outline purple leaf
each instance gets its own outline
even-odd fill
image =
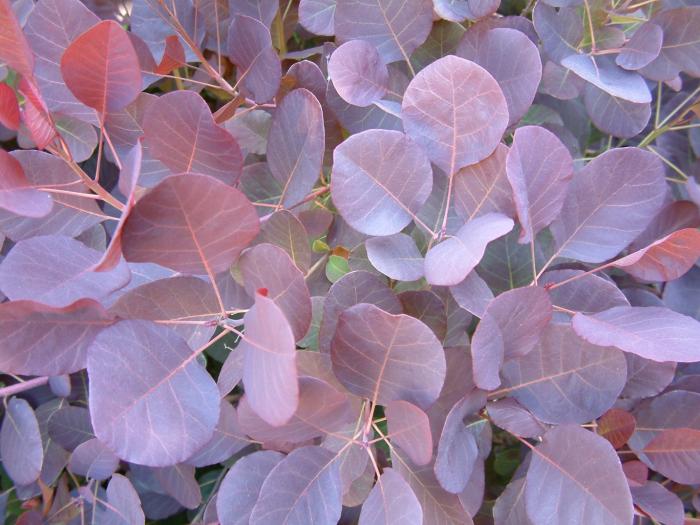
[[[379,478],[362,507],[359,520],[359,525],[423,525],[423,510],[414,492],[404,479],[392,469],[385,469]]]
[[[299,21],[302,26],[309,31],[317,35],[328,36],[333,36],[335,31],[334,26],[334,17],[336,8],[337,0],[300,0],[299,7]]]
[[[228,32],[228,56],[237,67],[238,80],[252,96],[257,103],[264,103],[269,101],[274,97],[278,90],[281,78],[281,67],[279,57],[273,48],[269,28],[262,22],[249,16],[235,15],[232,19]]]
[[[697,292],[700,288],[700,269],[697,265],[689,270],[690,271],[680,278],[666,284],[663,295],[664,303],[673,310],[700,320],[700,296]]]
[[[484,280],[478,275],[476,271],[471,271],[461,283],[450,287],[450,292],[453,297],[460,307],[468,311],[479,318],[483,317],[490,301],[494,299],[493,294]]]
[[[4,173],[0,181],[0,208],[24,217],[38,218],[45,217],[51,212],[53,205],[52,197],[48,194],[34,189],[24,172],[23,168],[19,161],[4,150],[0,150],[0,172]]]
[[[496,79],[502,90],[507,103],[509,118],[509,126],[515,124],[524,116],[534,99],[542,74],[542,62],[537,48],[524,33],[514,29],[498,28],[489,30],[472,29],[466,32],[457,49],[457,56],[473,61],[485,69]]]
[[[150,155],[164,164],[174,173],[183,173],[192,172],[213,177],[227,184],[234,184],[241,177],[243,160],[239,146],[231,134],[216,123],[205,101],[196,93],[185,91],[175,91],[162,96],[151,103],[143,119],[144,143]]]
[[[267,294],[267,290],[263,288],[257,291],[255,298],[255,304],[244,317],[245,335],[236,351],[244,353],[244,372],[243,379],[249,401],[253,410],[270,425],[281,426],[289,420],[297,409],[299,394],[296,367],[296,355],[295,338],[289,323],[282,310]]]
[[[390,401],[401,400],[408,401],[424,409],[437,399],[445,379],[445,358],[442,346],[430,329],[423,323],[407,315],[392,315],[371,304],[359,304],[341,312],[331,347],[334,373],[343,385],[354,394],[385,405]]]
[[[548,284],[559,283],[574,277],[578,278],[556,288],[548,290],[552,303],[564,308],[583,313],[593,313],[619,306],[629,306],[628,300],[612,281],[598,275],[581,275],[585,272],[579,270],[554,270],[544,273],[538,284],[546,288]]]
[[[408,0],[401,2],[390,0],[370,0],[362,2],[340,1],[336,8],[334,20],[337,40],[342,43],[352,40],[365,40],[376,48],[385,63],[401,60],[408,62],[411,53],[427,39],[432,25],[432,3],[428,0]]]
[[[499,295],[489,303],[483,316],[475,331],[471,342],[472,362],[475,382],[478,387],[487,390],[495,390],[500,384],[499,373],[504,360],[525,355],[533,349],[552,319],[552,307],[548,293],[541,287],[525,287],[512,290]]]
[[[587,315],[578,313],[573,318],[572,325],[575,332],[590,343],[601,346],[615,346],[625,351],[656,361],[696,362],[700,360],[700,322],[662,307],[628,307],[620,306],[599,313]]]
[[[274,467],[262,485],[259,498],[251,512],[250,525],[276,525],[282,523],[289,525],[305,525],[311,523],[336,523],[341,515],[341,489],[339,465],[336,461],[336,455],[320,447],[309,446],[296,449]]]
[[[40,235],[64,235],[75,238],[89,228],[100,222],[100,209],[92,200],[59,193],[54,193],[50,200],[53,199],[53,206],[48,214],[41,217],[18,216],[16,212],[0,211],[0,228],[4,234],[14,241],[19,241]],[[61,187],[70,183],[72,191],[83,191],[75,180],[75,175],[68,165],[59,158],[42,151],[31,150],[27,151],[15,150],[11,154],[20,164],[31,186]],[[20,199],[19,192],[13,195]],[[45,199],[42,195],[40,203]]]
[[[141,506],[138,495],[130,481],[125,477],[119,474],[114,474],[109,483],[106,490],[107,500],[109,507],[103,508],[99,506],[96,515],[96,521],[105,525],[143,525],[145,522],[144,512]]]
[[[454,405],[446,417],[437,448],[434,470],[435,475],[440,484],[446,491],[456,494],[463,491],[468,482],[478,456],[477,444],[474,436],[465,424],[465,418],[475,415],[486,403],[486,396],[484,392],[479,390],[474,390]]]
[[[499,8],[500,0],[465,0],[456,2],[453,0],[434,0],[434,5],[436,13],[443,19],[455,22],[462,22],[468,19],[473,21],[492,14]]]
[[[423,258],[414,241],[409,235],[399,233],[394,235],[383,237],[374,237],[366,241],[367,256],[374,267],[382,273],[393,279],[405,281],[414,281],[420,279],[423,275]]]
[[[685,516],[683,503],[678,496],[659,483],[654,481],[649,481],[644,486],[630,488],[634,503],[639,508],[654,519],[666,525],[683,525]]]
[[[252,297],[256,297],[256,291],[263,288],[267,290],[267,296],[277,305],[288,322],[292,330],[294,341],[302,339],[305,335],[311,323],[312,311],[311,300],[304,276],[284,250],[273,245],[267,244],[260,244],[245,252],[239,261],[239,265],[247,293]],[[274,273],[268,270],[274,268]]]
[[[44,459],[44,452],[38,423],[34,411],[26,400],[14,396],[7,404],[0,434],[0,452],[3,467],[11,479],[18,485],[27,485],[36,481],[39,477]]]
[[[693,76],[700,76],[700,62],[698,58],[699,44],[697,40],[697,28],[700,21],[700,6],[695,6],[667,10],[653,17],[650,21],[662,28],[663,36],[663,43],[658,57],[642,70],[645,75],[654,80],[669,80],[673,78],[681,71],[685,72]]]
[[[532,457],[526,480],[525,496],[527,513],[534,524],[578,524],[601,523],[621,525],[629,525],[633,519],[632,498],[618,457],[609,443],[593,433],[576,426],[559,426],[546,433],[543,443],[532,450]],[[560,490],[547,490],[556,485]]]
[[[478,162],[491,155],[498,145],[508,123],[508,112],[506,100],[497,82],[485,69],[474,63],[455,56],[446,56],[432,63],[416,75],[407,88],[402,102],[402,118],[406,132],[419,144],[424,147],[431,161],[451,177],[461,168]]]
[[[136,53],[126,31],[115,21],[107,20],[98,23],[73,40],[61,56],[61,72],[67,86],[76,98],[84,104],[96,110],[104,118],[105,112],[121,110],[134,100],[141,90],[141,70]]]
[[[150,466],[170,466],[185,460],[210,439],[219,418],[219,393],[213,380],[196,360],[197,354],[192,351],[183,339],[169,329],[146,321],[123,321],[103,331],[95,340],[90,349],[87,366],[91,389],[89,403],[91,416],[96,436],[122,459]],[[123,364],[139,362],[138,372]]]
[[[249,523],[249,518],[258,498],[260,491],[265,480],[274,467],[284,459],[283,455],[278,452],[268,450],[255,452],[238,460],[228,472],[222,481],[216,503],[217,513],[222,525],[245,525]]]
[[[198,278],[186,276],[178,276],[145,284],[129,291],[122,295],[109,311],[122,319],[136,319],[166,322],[172,320],[212,321],[218,319],[220,312],[216,297],[210,283]],[[194,349],[206,343],[214,333],[215,326],[187,324],[173,324],[172,329],[180,335]]]
[[[389,79],[389,72],[373,45],[363,40],[352,40],[342,45],[332,53],[328,63],[328,69],[330,77],[337,92],[346,102],[358,106],[365,107],[384,97],[387,91]]]
[[[438,339],[444,342],[447,337],[449,315],[450,311],[454,304],[454,301],[449,301],[449,295],[444,294],[441,296],[432,291],[422,290],[402,292],[399,296],[403,309],[403,313],[420,320],[428,326],[429,326]]]
[[[506,169],[507,177],[512,187],[518,218],[522,228],[519,241],[523,243],[534,242],[534,237],[560,214],[573,172],[573,161],[567,149],[555,135],[544,128],[536,126],[525,126],[516,130],[511,148],[506,159]]]
[[[166,494],[174,498],[179,503],[186,508],[193,509],[197,508],[201,503],[202,498],[199,485],[195,477],[195,467],[183,464],[156,469],[155,471],[155,477]]]
[[[649,121],[651,114],[651,105],[647,103],[635,103],[614,97],[591,84],[586,83],[584,94],[584,101],[586,110],[594,125],[603,131],[617,137],[624,138],[632,138],[643,130]]]
[[[659,362],[646,359],[635,354],[627,353],[625,355],[627,362],[627,367],[628,373],[627,382],[621,396],[629,398],[645,398],[657,395],[663,391],[672,381],[674,377],[676,369],[676,362]]]
[[[614,348],[603,348],[589,344],[578,337],[567,324],[551,324],[543,334],[539,344],[527,355],[506,362],[502,368],[503,392],[510,394],[542,422],[558,424],[587,422],[601,415],[612,406],[619,395],[626,381],[626,365],[623,353]]]
[[[565,7],[557,10],[543,2],[537,2],[533,11],[532,19],[537,33],[542,41],[544,49],[550,58],[558,62],[572,54],[578,52],[578,46],[583,36],[583,22],[576,9]]]
[[[558,248],[556,255],[593,263],[602,262],[614,256],[644,230],[661,207],[666,191],[663,168],[659,160],[652,154],[636,148],[618,148],[604,153],[589,163],[573,180],[562,210],[561,216],[552,223],[551,229]],[[610,177],[609,173],[616,173],[616,177]]]
[[[291,92],[279,103],[273,118],[268,138],[267,161],[271,173],[283,188],[278,202],[288,208],[300,203],[313,188],[321,170],[325,145],[325,136],[323,124],[323,112],[320,104],[314,95],[306,89],[299,89]]]
[[[532,522],[527,515],[525,501],[525,495],[526,479],[523,477],[512,480],[501,494],[496,500],[493,510],[494,521],[495,525],[532,525]]]
[[[455,236],[448,238],[428,251],[425,258],[425,276],[428,282],[434,285],[449,286],[456,285],[463,281],[482,259],[488,243],[506,234],[512,230],[514,223],[511,219],[499,213],[490,213],[472,219],[459,229]]]
[[[54,235],[35,237],[22,241],[15,245],[0,266],[0,287],[7,297],[13,300],[31,300],[58,308],[65,307],[81,299],[101,300],[111,293],[127,284],[130,279],[130,272],[126,263],[122,260],[111,270],[104,272],[96,272],[92,269],[101,259],[100,253],[69,237]]]
[[[674,428],[663,430],[644,447],[643,452],[649,460],[653,469],[676,482],[686,484],[695,484],[699,482],[700,476],[700,430],[688,428]]]
[[[377,276],[364,271],[355,271],[345,275],[331,287],[324,301],[323,313],[319,330],[319,351],[326,353],[330,352],[331,341],[335,333],[339,317],[342,312],[359,303],[365,303],[374,304],[386,312],[393,314],[402,314],[402,307],[400,301],[384,281]]]
[[[105,328],[114,322],[114,318],[105,311],[97,302],[85,299],[63,308],[55,308],[31,301],[17,301],[5,302],[0,306],[0,367],[5,373],[39,375],[53,375],[76,372],[86,367],[87,351],[94,338]]]
[[[72,453],[68,468],[73,474],[96,480],[107,480],[119,468],[119,458],[102,443],[98,439],[94,438],[79,445]]]
[[[494,212],[500,212],[509,216],[514,216],[514,207],[511,187],[506,176],[506,157],[509,150],[507,146],[499,144],[494,152],[487,158],[477,163],[461,169],[454,175],[454,208],[457,214],[464,220],[470,220],[479,215]]]
[[[441,487],[436,478],[431,465],[420,467],[411,464],[409,459],[396,455],[398,461],[394,462],[394,468],[409,485],[420,503],[423,513],[423,523],[431,523],[449,525],[472,525],[472,519],[462,505],[457,495],[449,493]]]
[[[353,416],[347,394],[340,392],[326,382],[312,377],[299,377],[299,396],[298,405],[295,412],[287,422],[281,425],[273,426],[267,423],[253,411],[247,396],[242,399],[239,404],[239,414],[241,430],[254,439],[263,442],[277,442],[302,443],[328,433],[332,434],[353,420]]]
[[[310,235],[301,221],[289,211],[281,210],[272,214],[262,225],[260,234],[260,238],[264,243],[268,243],[276,245],[284,249],[292,259],[297,268],[303,272],[307,272],[311,265],[312,254],[309,239]]]
[[[642,24],[625,44],[616,58],[616,63],[623,68],[630,70],[637,70],[642,68],[651,62],[659,55],[664,37],[664,33],[660,26],[650,22]]]
[[[541,423],[526,409],[514,399],[508,398],[502,398],[488,405],[488,414],[491,421],[496,425],[517,436],[528,438],[534,438],[542,436],[547,428]]]
[[[420,466],[427,464],[432,460],[433,444],[428,417],[421,409],[406,401],[396,400],[388,403],[385,408],[389,437],[393,444],[397,445],[406,453],[413,463]]]
[[[579,96],[581,91],[586,84],[584,80],[574,74],[569,70],[551,61],[547,61],[544,66],[542,76],[542,82],[540,88],[542,92],[558,99],[565,100],[569,100],[574,99]]]
[[[240,191],[206,175],[184,174],[169,177],[137,202],[125,224],[122,241],[124,254],[127,260],[135,262],[153,262],[184,273],[212,275],[228,269],[242,251],[258,233],[259,223],[254,208]]]
[[[87,408],[68,405],[57,409],[49,418],[47,424],[48,437],[63,448],[69,451],[72,451],[82,444],[94,438],[94,434],[90,418],[90,414]]]
[[[271,25],[279,8],[277,0],[229,0],[230,13],[232,17],[238,15],[244,15],[258,20],[268,27]]]
[[[219,421],[214,431],[212,438],[205,444],[192,456],[187,459],[186,463],[195,467],[203,467],[226,461],[243,448],[249,443],[243,438],[238,419],[236,409],[228,402],[222,401]]]
[[[369,235],[391,235],[397,233],[410,223],[430,195],[432,184],[432,170],[427,157],[411,138],[397,131],[371,130],[351,136],[335,149],[331,188],[333,201],[343,218],[356,230]]]
[[[611,266],[620,268],[638,279],[648,281],[671,281],[680,277],[688,271],[700,257],[700,232],[695,228],[686,228],[674,232],[654,242],[648,246],[632,253],[613,262]]]

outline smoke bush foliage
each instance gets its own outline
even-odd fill
[[[155,522],[236,525],[464,525],[622,525],[699,523],[700,501],[700,185],[700,2],[693,0],[286,0],[0,0],[0,245],[0,368],[3,384],[1,511],[13,523],[136,525]]]

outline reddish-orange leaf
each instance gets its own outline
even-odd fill
[[[12,88],[6,84],[0,84],[0,124],[12,130],[17,130],[19,126],[20,115],[19,112],[19,107],[16,96]]]
[[[9,0],[0,0],[0,62],[4,62],[23,76],[28,78],[32,78],[34,65],[33,55],[19,23],[16,18]]]
[[[628,273],[640,279],[648,281],[669,281],[679,278],[691,268],[700,255],[700,231],[694,228],[686,228],[674,232],[641,249],[614,262],[612,266],[622,268]]]
[[[619,449],[625,444],[635,431],[636,423],[634,416],[624,410],[613,408],[609,410],[598,419],[598,433],[612,444],[615,449]]]
[[[155,70],[155,74],[162,75],[170,74],[172,70],[182,65],[186,62],[184,49],[177,35],[171,35],[166,38],[166,44],[163,57],[160,63]]]
[[[61,60],[61,70],[66,84],[77,99],[102,114],[108,111],[119,111],[133,101],[141,90],[141,75],[138,57],[126,32],[114,21],[104,21],[97,24],[74,40],[64,53]]]

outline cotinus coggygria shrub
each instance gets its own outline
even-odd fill
[[[0,398],[0,516],[18,525],[685,525],[700,522],[700,1],[679,0],[0,0]]]

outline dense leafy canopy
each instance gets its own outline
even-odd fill
[[[0,398],[0,516],[20,525],[143,525],[147,523],[213,525],[680,525],[700,523],[700,1],[687,0],[0,0]]]

